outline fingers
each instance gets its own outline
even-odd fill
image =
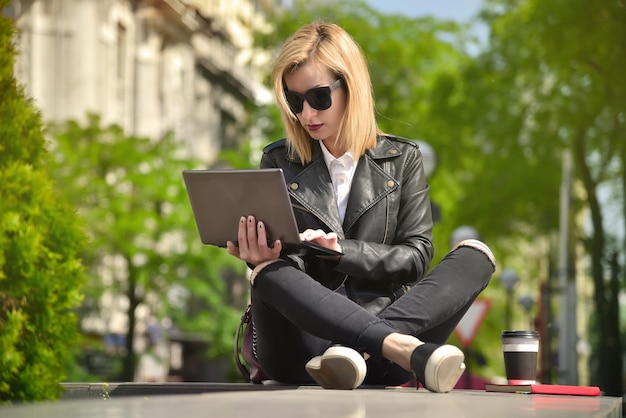
[[[336,241],[338,237],[335,232],[331,232],[327,233],[320,229],[315,230],[311,229],[308,229],[303,232],[300,235],[301,240],[306,241],[313,241],[317,240],[326,241]]]
[[[247,233],[246,234],[247,245],[248,249],[253,249],[256,244],[257,240],[257,224],[254,216],[248,216],[246,224]]]
[[[306,230],[300,234],[300,239],[304,241],[312,241],[325,237],[326,233],[322,230],[320,229],[314,230],[312,229],[308,229]]]
[[[247,253],[248,251],[247,239],[246,218],[242,216],[240,219],[238,229],[238,239],[239,253]]]
[[[267,241],[266,230],[263,222],[259,221],[256,225],[257,230],[256,232],[257,240],[257,244],[260,249],[262,249],[267,246]]]
[[[238,247],[231,243],[227,244],[229,254],[233,255],[251,264],[256,265],[267,260],[279,258],[282,247],[280,241],[275,241],[273,247],[268,246],[266,229],[263,222],[257,222],[254,216],[240,217],[238,232]]]
[[[228,241],[226,245],[227,250],[228,254],[232,255],[238,258],[240,257],[239,250],[239,249],[234,242],[230,241]]]
[[[281,249],[281,242],[278,240],[274,241],[272,247],[268,246],[269,239],[268,241],[265,225],[263,222],[257,222],[257,242],[258,250],[262,259],[265,261],[267,256],[271,256],[272,258],[276,258],[279,256]]]
[[[341,246],[338,243],[338,237],[335,232],[331,232],[327,233],[320,229],[315,230],[311,229],[308,229],[300,234],[301,241],[314,242],[327,248],[332,249],[339,252],[342,252]]]

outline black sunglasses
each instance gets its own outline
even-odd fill
[[[285,89],[285,97],[291,111],[295,114],[300,114],[303,110],[304,101],[306,100],[313,109],[320,111],[330,108],[332,104],[331,92],[341,86],[343,83],[342,79],[339,79],[329,86],[318,87],[307,90],[304,94],[299,93]]]

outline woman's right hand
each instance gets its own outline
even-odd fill
[[[338,252],[342,252],[342,249],[338,242],[338,238],[337,234],[333,232],[327,233],[320,229],[315,230],[311,229],[308,229],[301,233],[300,234],[300,239],[303,241],[312,242],[327,248],[334,250]]]
[[[257,222],[254,216],[250,216],[245,217],[241,217],[238,228],[238,245],[231,241],[227,241],[227,249],[228,253],[254,266],[266,261],[279,259],[282,247],[282,243],[278,240],[274,241],[274,245],[271,248],[268,244],[264,222]]]

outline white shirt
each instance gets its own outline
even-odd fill
[[[356,169],[356,162],[351,152],[347,152],[337,159],[331,154],[321,140],[320,142],[321,148],[323,153],[324,159],[329,171],[334,191],[339,214],[341,222],[343,222],[345,215],[353,177]]]

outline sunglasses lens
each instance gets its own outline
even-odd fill
[[[320,111],[328,109],[332,105],[331,98],[331,92],[329,87],[319,87],[307,91],[306,95],[306,99],[309,104],[315,109]]]
[[[288,104],[292,112],[295,114],[301,113],[303,109],[303,96],[297,93],[287,90],[285,93],[285,97]]]

